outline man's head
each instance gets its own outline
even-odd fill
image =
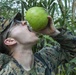
[[[5,49],[7,48],[8,51],[11,47],[12,48],[16,46],[21,44],[22,45],[27,45],[25,46],[29,45],[27,44],[32,45],[37,42],[38,38],[34,32],[30,31],[29,27],[27,26],[29,26],[26,21],[21,21],[21,19],[15,18],[14,18],[9,25],[9,27],[8,25],[6,29],[4,29],[4,30],[1,34],[2,44]],[[17,14],[15,17],[21,16]],[[5,51],[5,50],[4,49],[4,51]],[[9,49],[8,49],[8,48],[9,48]]]

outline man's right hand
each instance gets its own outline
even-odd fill
[[[51,35],[52,37],[55,33],[55,35],[61,33],[55,28],[53,20],[51,16],[46,17],[48,18],[48,23],[46,27],[47,28],[45,28],[40,31],[39,32],[46,35]]]

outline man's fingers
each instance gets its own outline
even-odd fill
[[[47,26],[51,27],[52,24],[53,26],[52,17],[50,16],[46,17],[48,18],[48,25]]]

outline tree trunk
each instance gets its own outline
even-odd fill
[[[76,0],[73,0],[72,7],[72,14],[73,22],[75,20],[76,16]]]

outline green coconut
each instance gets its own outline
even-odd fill
[[[48,17],[47,19],[48,14],[43,7],[33,7],[29,9],[28,9],[25,14],[26,14],[25,17],[27,21],[28,21],[30,25],[33,29],[33,30],[38,31],[39,31],[45,28],[48,22]]]

